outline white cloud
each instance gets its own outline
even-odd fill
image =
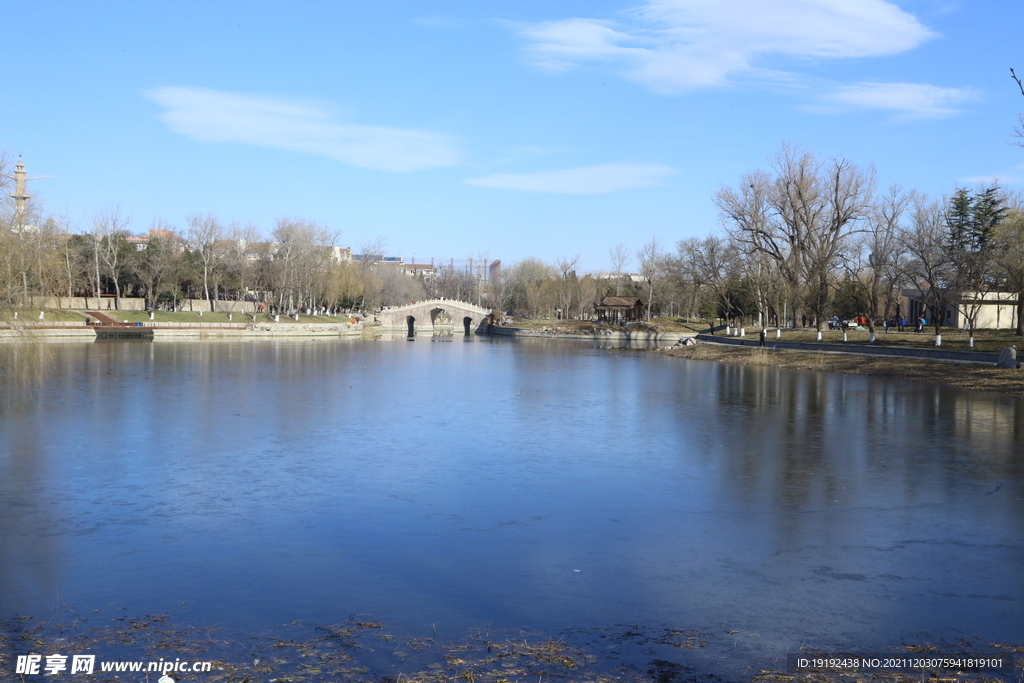
[[[329,112],[318,106],[277,99],[191,87],[168,86],[145,92],[148,98],[166,109],[159,117],[175,132],[200,142],[213,143],[240,143],[326,156],[355,166],[386,171],[409,171],[456,165],[461,156],[451,138],[434,132],[344,123],[334,120]]]
[[[553,170],[524,174],[497,174],[483,177],[466,179],[466,183],[483,187],[566,194],[595,194],[660,185],[665,178],[676,172],[671,167],[652,163],[623,163],[602,164],[593,166],[570,169]]]
[[[890,110],[914,118],[933,118],[951,115],[958,112],[954,105],[976,98],[978,93],[969,89],[939,87],[925,84],[905,83],[859,83],[841,87],[822,98],[826,104],[837,105],[844,109],[854,108]]]
[[[1003,186],[1010,185],[1019,185],[1024,184],[1024,164],[1020,164],[1012,167],[1009,171],[995,175],[985,175],[959,178],[957,182],[965,184],[990,186],[995,185]]]
[[[730,75],[759,72],[757,61],[775,55],[803,58],[862,58],[895,54],[909,50],[936,35],[912,16],[887,0],[677,0],[648,0],[621,25],[596,19],[576,18],[527,26],[521,30],[529,42],[526,52],[535,64],[549,68],[565,68],[580,63],[596,61],[616,63],[624,76],[660,93],[679,94],[696,88],[726,84]]]

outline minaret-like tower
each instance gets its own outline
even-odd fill
[[[13,175],[2,174],[6,177],[15,180],[15,192],[10,195],[15,201],[15,212],[14,221],[15,229],[20,232],[24,229],[28,200],[32,197],[27,192],[26,181],[47,178],[52,178],[53,176],[26,177],[26,169],[20,154]]]
[[[18,161],[15,167],[14,177],[15,183],[15,192],[9,196],[15,199],[15,225],[19,227],[23,227],[27,203],[31,196],[27,193],[26,186],[26,170],[24,164],[20,155]]]

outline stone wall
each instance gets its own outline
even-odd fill
[[[26,308],[38,307],[50,309],[95,310],[101,311],[110,310],[115,310],[115,303],[113,297],[104,297],[99,301],[94,297],[49,297],[35,299],[32,306]],[[226,312],[242,312],[251,313],[255,312],[255,303],[247,301],[236,301],[218,300],[213,302],[215,311]],[[204,299],[180,300],[178,310],[210,312],[209,302]],[[144,298],[122,297],[120,301],[120,309],[137,311],[146,309],[146,302]]]

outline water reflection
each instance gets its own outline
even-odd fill
[[[116,602],[142,613],[165,610],[191,622],[260,628],[304,618],[316,624],[363,611],[411,631],[436,626],[453,634],[483,624],[557,630],[624,623],[729,631],[751,651],[817,646],[886,646],[927,633],[1023,640],[1024,532],[1024,408],[1019,400],[874,378],[719,365],[547,340],[501,341],[465,336],[460,344],[342,341],[55,345],[50,378],[33,398],[6,404],[0,423],[0,616],[45,609],[57,596],[83,611]]]

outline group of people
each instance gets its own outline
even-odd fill
[[[908,325],[908,321],[906,317],[900,316],[896,316],[891,319],[887,318],[884,321],[885,329],[887,333],[891,327],[896,327],[899,332],[903,332]],[[926,317],[922,315],[917,318],[915,322],[915,333],[921,333],[927,325],[927,321]]]
[[[867,318],[863,316],[859,316],[848,320],[840,320],[838,316],[833,316],[829,322],[830,328],[847,330],[849,326],[867,327],[869,322]],[[899,332],[903,332],[908,326],[908,321],[906,317],[900,316],[895,316],[891,317],[887,317],[882,321],[887,334],[891,328],[895,327]],[[928,323],[925,316],[921,315],[915,321],[915,333],[923,332]]]
[[[859,316],[848,320],[844,319],[842,320],[837,316],[833,316],[829,322],[830,329],[841,329],[845,331],[851,326],[856,327],[867,327],[869,322],[867,318],[863,316]]]

